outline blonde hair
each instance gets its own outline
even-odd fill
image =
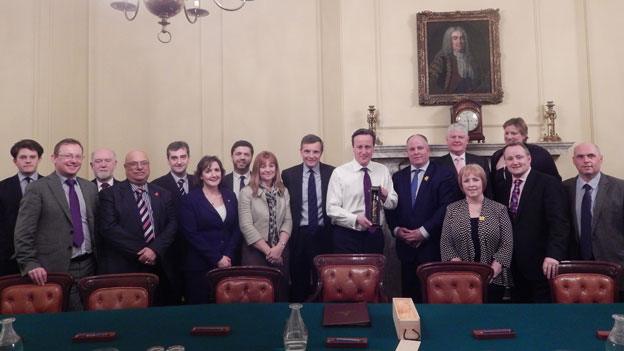
[[[271,162],[275,164],[275,176],[273,180],[273,184],[277,189],[281,197],[284,192],[284,185],[282,181],[278,162],[276,156],[272,152],[268,151],[263,151],[258,153],[254,160],[251,172],[249,186],[251,187],[254,197],[258,197],[258,190],[260,186],[260,167],[265,163],[271,163]]]
[[[484,169],[480,165],[476,164],[468,164],[459,171],[458,176],[458,181],[460,189],[464,192],[462,184],[462,180],[465,175],[475,175],[481,179],[482,183],[482,191],[485,191],[487,184],[487,178]]]

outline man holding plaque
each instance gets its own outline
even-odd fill
[[[326,210],[334,225],[333,236],[334,253],[383,253],[384,241],[382,226],[385,220],[381,208],[394,209],[397,204],[397,195],[394,190],[389,170],[383,164],[371,161],[376,137],[374,131],[367,129],[358,129],[352,135],[352,141],[354,160],[336,168],[332,174],[328,185]]]
[[[460,195],[455,173],[452,169],[435,164],[429,160],[430,150],[426,137],[419,134],[408,137],[406,150],[411,165],[393,174],[394,189],[398,194],[398,204],[395,210],[387,211],[389,228],[396,238],[397,254],[401,262],[401,272],[402,292],[403,296],[412,298],[417,302],[421,301],[420,283],[416,275],[416,270],[419,265],[427,262],[440,261],[440,236],[447,205],[459,199]]]

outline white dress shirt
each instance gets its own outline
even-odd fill
[[[238,200],[241,188],[240,187],[240,179],[243,175],[245,177],[244,182],[246,186],[249,184],[250,178],[250,171],[245,174],[241,175],[235,172],[232,172],[233,176],[233,190]]]
[[[329,182],[326,208],[328,216],[332,219],[332,223],[347,228],[361,231],[365,230],[357,222],[357,216],[365,214],[363,183],[364,172],[361,165],[355,160],[335,168]],[[383,205],[384,209],[392,209],[396,208],[398,202],[398,198],[397,194],[394,190],[392,179],[389,171],[387,167],[371,160],[367,166],[372,186],[381,186],[389,192]],[[380,211],[380,219],[382,226],[385,221],[384,211]]]

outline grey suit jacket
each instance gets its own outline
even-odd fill
[[[614,262],[620,264],[624,264],[624,180],[607,175],[602,172],[598,187],[592,218],[592,250],[594,259]],[[580,258],[579,249],[580,228],[578,228],[578,223],[575,206],[576,196],[576,186],[577,176],[566,180],[563,183],[565,189],[568,197],[570,216],[572,223],[571,254],[571,258]]]
[[[23,276],[34,268],[43,267],[49,272],[68,272],[72,251],[72,244],[73,230],[68,202],[59,177],[55,172],[29,185],[28,190],[21,201],[17,219],[14,238],[16,258]],[[97,204],[97,187],[90,181],[81,178],[77,178],[85,202],[88,224],[93,250],[95,250],[95,220],[94,215]]]
[[[266,197],[262,189],[257,190],[259,197],[252,196],[252,188],[248,186],[240,190],[239,199],[239,223],[240,229],[248,245],[251,245],[256,242],[263,239],[268,241],[269,219],[269,212]],[[290,234],[292,230],[292,220],[289,202],[290,197],[287,189],[284,189],[283,196],[278,196],[277,205],[277,221],[279,228],[279,232],[285,232]]]

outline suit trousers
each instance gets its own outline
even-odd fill
[[[512,290],[512,303],[547,303],[552,302],[549,283],[545,277],[537,280],[530,280],[524,277],[524,276],[518,269],[516,265],[512,263],[512,274],[514,281],[514,286]]]
[[[0,259],[0,276],[2,276],[16,274],[20,273],[17,263],[15,259]]]
[[[320,254],[325,253],[324,247],[327,240],[326,231],[326,227],[320,226],[313,229],[307,226],[301,226],[294,232],[289,241],[290,253],[291,293],[291,301],[296,302],[304,302],[314,291],[314,283],[316,279],[315,268],[313,262],[315,256]]]
[[[95,260],[93,255],[90,255],[88,258],[80,260],[70,261],[69,270],[69,274],[73,277],[74,281],[72,284],[70,291],[70,296],[68,310],[71,311],[80,311],[84,310],[83,304],[81,301],[77,285],[77,283],[81,278],[93,275],[95,274]]]
[[[381,228],[376,228],[375,232],[363,231],[359,231],[335,225],[333,231],[333,245],[335,253],[354,254],[361,254],[368,253],[383,254],[384,244],[384,236]]]
[[[266,259],[265,255],[252,245],[243,244],[242,250],[241,261],[243,266],[251,265],[272,267],[280,270],[282,274],[282,277],[280,285],[277,290],[276,300],[282,302],[286,302],[289,297],[290,274],[289,253],[289,249],[287,246],[282,253],[283,265],[277,266],[270,264]]]

